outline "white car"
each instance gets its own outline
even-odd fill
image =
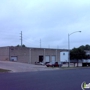
[[[35,62],[35,65],[46,65],[42,62]]]

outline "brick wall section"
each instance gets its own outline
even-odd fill
[[[0,61],[9,61],[9,47],[0,47]]]
[[[45,56],[43,55],[47,56],[46,55],[50,56],[50,60],[51,62],[51,57],[54,56],[56,57],[56,61],[60,61],[60,53],[61,51],[65,51],[67,50],[62,50],[58,49],[57,52],[57,57],[56,54],[56,49],[51,49],[37,48],[33,48],[19,47],[0,47],[0,60],[4,60],[2,61],[8,60],[6,61],[10,60],[9,57],[16,56],[18,57],[18,62],[29,63],[35,64],[33,63],[38,62],[39,62],[39,55]],[[45,53],[44,55],[44,51],[45,49]]]
[[[31,63],[33,63],[34,65],[34,63],[39,61],[39,55],[43,55],[44,57],[44,49],[39,48],[41,49],[33,48],[31,50]]]
[[[29,61],[29,49],[28,48],[20,47],[10,47],[10,57],[13,56],[17,56],[18,58],[18,62],[28,63]]]
[[[38,62],[39,62],[39,55],[40,55],[44,56],[44,49],[40,48],[32,48],[31,51],[31,63],[35,64],[33,63]],[[56,61],[60,61],[60,53],[62,50],[59,49],[57,51],[57,57],[56,54],[56,49],[45,49],[45,56],[47,55],[50,56],[50,60],[51,62],[51,57],[54,56],[56,57]],[[63,50],[64,51],[65,51],[67,50]]]
[[[50,56],[50,60],[51,62],[51,57],[54,56],[56,57],[56,49],[45,49],[45,55],[46,55]],[[57,61],[57,60],[56,59],[56,61]]]

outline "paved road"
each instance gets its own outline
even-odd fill
[[[90,82],[90,71],[89,67],[88,69],[84,68],[86,69],[79,69],[63,70],[47,71],[31,72],[25,73],[27,72],[21,73],[1,73],[0,76],[0,90],[81,90],[81,84],[84,80],[85,81],[88,83]]]

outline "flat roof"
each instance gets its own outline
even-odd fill
[[[38,47],[24,47],[22,48],[26,48],[37,49],[48,49],[57,50],[55,49],[59,50],[68,51],[68,49],[64,49],[54,48],[44,48],[40,47],[42,48]],[[0,47],[0,48],[4,48],[8,47],[12,48],[10,47],[19,48],[21,47],[13,46],[2,46],[4,47]]]

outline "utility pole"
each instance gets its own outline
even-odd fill
[[[68,34],[68,67],[70,67],[70,36],[75,33],[80,32],[82,31],[74,31],[76,32],[72,32],[71,34]]]
[[[59,46],[57,44],[57,49],[59,49]]]
[[[21,40],[20,38],[21,42],[21,48],[22,46],[22,37],[23,39],[22,34],[22,30],[20,34]]]
[[[48,45],[48,48],[50,48],[50,45]]]
[[[40,40],[40,49],[41,47],[41,38]]]

